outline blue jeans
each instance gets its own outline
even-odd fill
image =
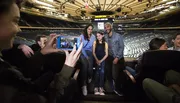
[[[101,65],[96,67],[95,76],[95,87],[104,87],[104,72],[105,62],[104,61],[100,64]]]
[[[125,69],[128,71],[134,76],[136,75],[136,71],[130,67],[128,66],[127,65]]]

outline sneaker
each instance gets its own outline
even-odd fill
[[[123,96],[123,93],[116,90],[115,85],[115,81],[114,80],[112,81],[113,85],[113,89],[114,93],[118,95],[119,96]]]
[[[103,88],[99,88],[99,95],[103,95],[101,96],[105,95],[104,90]]]
[[[115,84],[113,80],[112,81],[108,81],[110,87],[113,91],[115,88]]]
[[[119,96],[123,96],[123,94],[122,93],[117,91],[118,90],[113,90],[115,94],[117,94]]]
[[[94,94],[97,95],[99,95],[100,94],[97,87],[94,89]]]
[[[90,77],[88,80],[88,83],[91,83],[92,81],[92,79]]]
[[[84,96],[87,96],[87,86],[83,86],[82,88],[82,92]]]

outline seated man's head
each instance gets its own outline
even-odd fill
[[[47,36],[45,35],[38,35],[36,38],[36,44],[38,44],[42,49],[44,47],[47,41]]]
[[[151,40],[149,44],[149,50],[167,50],[168,49],[167,44],[165,40],[160,38],[155,38]]]
[[[172,41],[174,44],[175,49],[176,48],[180,48],[180,33],[177,34],[173,37]]]

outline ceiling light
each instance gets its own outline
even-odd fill
[[[41,1],[35,0],[34,0],[35,3],[46,6],[51,7],[55,7],[52,5]]]
[[[167,0],[163,0],[163,2],[169,1]]]
[[[68,14],[64,14],[64,17],[68,17]]]
[[[162,11],[167,12],[170,11],[168,10],[170,9],[166,9]]]
[[[172,4],[178,2],[178,0],[173,0],[175,1],[171,1],[166,3],[167,5]]]
[[[161,14],[162,14],[166,13],[163,11],[158,12]]]
[[[53,0],[47,0],[45,1],[52,2],[53,2]]]
[[[172,9],[176,8],[176,6],[171,6],[168,8]]]
[[[56,11],[56,9],[44,6],[38,6],[41,8],[47,9],[49,12],[49,10],[54,11]]]

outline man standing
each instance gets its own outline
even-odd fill
[[[173,50],[180,51],[180,33],[176,34],[173,38],[172,41],[174,44],[174,46],[167,49],[169,50]]]
[[[123,73],[123,69],[125,68],[124,63],[124,54],[123,56],[124,50],[124,46],[123,37],[119,34],[113,31],[112,30],[112,24],[110,23],[106,23],[105,26],[105,31],[106,31],[105,35],[105,39],[108,44],[108,58],[106,60],[106,74],[108,82],[110,83],[112,88],[114,92],[120,96],[122,96],[117,92],[119,92],[122,86],[122,82],[123,78],[121,77],[121,73]]]

